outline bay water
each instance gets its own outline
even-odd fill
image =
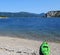
[[[38,40],[45,39],[43,40],[49,39],[53,39],[60,40],[60,18],[15,18],[17,17],[14,18],[13,17],[9,18],[5,19],[6,18],[2,19],[1,17],[0,22],[0,36],[7,36],[16,37],[30,39]]]

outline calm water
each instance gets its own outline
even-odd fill
[[[38,39],[44,38],[45,40],[45,37],[50,38],[55,38],[60,40],[60,18],[9,18],[7,19],[0,19],[0,35],[7,36],[14,36],[26,38],[35,39],[33,38]]]

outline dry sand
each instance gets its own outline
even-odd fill
[[[0,36],[0,55],[39,55],[39,48],[43,41],[38,41],[25,39],[19,38],[16,37],[16,38],[5,36]],[[51,50],[51,51],[50,55],[60,55],[60,43],[50,42],[48,42],[50,46]]]

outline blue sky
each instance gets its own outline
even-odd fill
[[[60,0],[0,0],[0,12],[21,12],[22,11],[36,13],[40,13],[47,12],[53,10],[60,10]]]

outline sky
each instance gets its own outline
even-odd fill
[[[37,13],[45,13],[49,11],[54,10],[55,11],[56,10],[60,10],[60,0],[0,0],[0,12],[24,12],[22,11],[26,12]]]

